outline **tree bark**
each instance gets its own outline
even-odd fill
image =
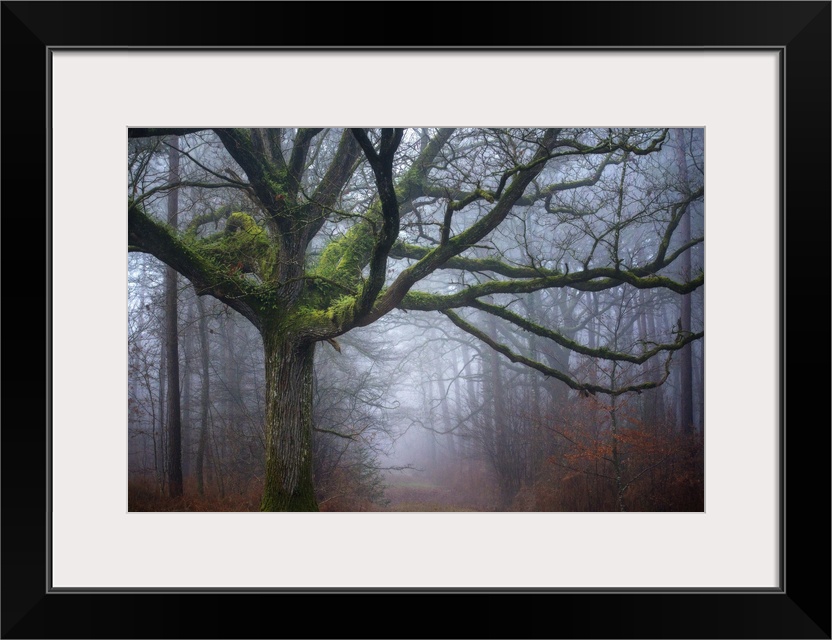
[[[166,339],[163,332],[161,336],[161,343],[159,366],[159,395],[158,399],[159,405],[158,411],[159,437],[159,445],[157,453],[155,427],[154,424],[154,465],[157,477],[157,482],[160,494],[164,493],[167,481],[166,472],[167,465],[166,430],[166,423],[165,419],[166,413],[167,365],[167,356]]]
[[[167,391],[167,468],[168,492],[171,497],[176,497],[182,495],[181,436],[181,420],[178,341],[177,286],[177,272],[167,266],[165,279],[166,301],[166,353],[168,386]]]
[[[199,495],[204,495],[204,463],[209,424],[210,399],[209,395],[210,391],[210,347],[208,335],[207,320],[203,303],[201,298],[197,297],[197,306],[199,317],[199,331],[201,346],[201,359],[202,379],[200,399],[201,418],[196,460],[196,470],[197,490]]]
[[[184,371],[182,375],[182,466],[183,478],[192,475],[192,439],[193,429],[192,425],[193,419],[193,392],[191,359],[193,351],[193,332],[186,329],[183,336],[183,351]],[[192,327],[194,319],[194,305],[187,303],[185,307],[185,327]]]
[[[487,378],[490,388],[489,392],[490,398],[487,402],[490,412],[488,426],[492,431],[488,434],[489,446],[492,451],[492,458],[499,484],[499,510],[506,510],[510,505],[519,488],[515,482],[515,476],[508,445],[507,424],[509,417],[506,410],[507,404],[506,391],[501,370],[500,354],[490,349],[487,359],[488,372]],[[493,316],[487,315],[485,319],[485,326],[490,336],[497,336],[497,325]]]
[[[168,456],[168,492],[171,497],[181,496],[183,491],[181,437],[181,420],[178,341],[178,313],[177,302],[178,274],[172,267],[166,267],[165,284],[165,323],[168,390],[167,396]],[[174,136],[169,141],[170,146],[169,161],[170,182],[174,183],[178,181],[179,171],[178,137]],[[168,224],[176,229],[178,216],[178,190],[174,189],[167,196]]]
[[[692,348],[689,343],[681,351],[681,372],[680,422],[682,433],[686,435],[692,435],[694,426],[693,407],[692,354]],[[687,160],[684,148],[685,143],[683,130],[676,128],[677,158],[681,178],[683,185],[687,186],[688,182]],[[691,294],[689,293],[681,297],[681,328],[683,332],[691,332]],[[684,245],[691,240],[691,225],[690,204],[681,221],[681,241]],[[681,257],[682,261],[682,279],[686,281],[691,278],[691,251],[687,250]]]
[[[665,389],[662,387],[655,389],[651,389],[646,392],[651,406],[651,413],[657,425],[663,423],[666,417],[666,413],[664,397]],[[646,320],[648,335],[653,336],[657,335],[656,314],[655,309],[651,306],[647,313]],[[656,379],[660,374],[659,367],[655,361],[650,366],[649,370],[651,379]]]
[[[264,494],[260,507],[261,511],[319,511],[314,491],[312,468],[312,423],[314,342],[301,341],[277,330],[263,333],[266,364],[266,465]]]

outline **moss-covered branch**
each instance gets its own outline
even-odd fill
[[[384,284],[386,276],[387,257],[399,234],[399,220],[398,199],[394,183],[393,170],[393,160],[404,133],[404,129],[382,129],[378,152],[375,151],[366,134],[362,129],[353,129],[353,134],[364,152],[374,173],[381,210],[381,220],[369,260],[369,275],[363,284],[355,305],[354,320],[359,321],[364,318],[371,309]]]
[[[560,271],[540,268],[514,265],[508,264],[494,258],[471,258],[458,255],[450,258],[436,268],[441,269],[449,269],[465,271],[476,273],[493,273],[512,278],[531,278],[561,275]],[[434,248],[400,242],[396,242],[389,255],[393,258],[402,259],[420,260],[426,257]]]
[[[208,212],[194,216],[188,224],[187,231],[190,234],[195,234],[203,226],[211,223],[218,225],[220,221],[225,220],[234,212],[234,208],[230,205],[223,205]]]
[[[261,154],[277,167],[281,171],[286,171],[286,164],[282,152],[281,144],[282,132],[282,128],[252,128],[251,135],[252,144],[256,152]]]
[[[277,164],[270,162],[266,156],[258,152],[250,131],[243,129],[219,129],[213,129],[228,152],[246,173],[254,195],[264,210],[269,213],[271,220],[277,222],[286,208],[286,195],[288,190],[286,170]]]
[[[634,385],[628,385],[615,389],[596,384],[580,382],[562,371],[550,367],[530,358],[521,355],[513,351],[507,346],[496,341],[452,311],[448,310],[441,312],[447,317],[460,329],[473,336],[507,358],[512,362],[522,364],[563,382],[569,387],[586,395],[590,394],[601,393],[613,396],[617,396],[632,392],[640,393],[645,390],[656,388],[662,385],[669,375],[670,355],[666,361],[664,374],[659,380],[649,381]]]
[[[382,199],[378,199],[371,206],[369,211],[341,237],[330,242],[319,259],[315,274],[326,280],[336,283],[342,288],[356,290],[364,288],[368,301],[372,294],[374,301],[380,290],[377,282],[372,286],[366,286],[362,278],[363,269],[371,262],[373,252],[384,223]],[[411,167],[394,182],[396,217],[401,203],[420,196],[427,176],[427,168],[453,133],[454,129],[440,129]],[[347,313],[343,299],[333,315],[343,322],[343,330],[355,325],[357,314]],[[361,134],[352,134],[356,151],[366,147],[365,152],[375,158],[379,156],[368,140],[361,141]],[[389,235],[385,241],[385,262],[395,240],[395,235]],[[352,154],[343,138],[341,145],[346,148],[343,155]],[[382,275],[381,282],[382,287],[384,273],[377,269],[376,274]],[[389,217],[393,214],[391,206]],[[386,197],[390,200],[389,192]]]
[[[613,268],[598,268],[572,273],[547,276],[521,280],[496,280],[468,286],[454,294],[442,295],[411,291],[402,297],[398,306],[406,310],[439,311],[472,305],[478,298],[490,295],[531,293],[539,290],[566,287],[583,291],[601,291],[625,284],[641,289],[668,289],[681,294],[690,293],[704,284],[704,273],[689,282],[678,282],[664,276],[652,275],[637,277],[630,272],[618,271]]]
[[[261,325],[257,301],[263,297],[263,290],[255,283],[245,277],[242,269],[234,269],[235,265],[220,259],[219,255],[208,250],[188,237],[180,237],[173,229],[162,223],[154,220],[144,212],[138,204],[128,200],[128,249],[151,254],[189,279],[200,295],[208,294],[220,300],[239,312],[260,329]]]
[[[481,240],[492,231],[503,221],[534,178],[542,169],[544,164],[533,160],[528,168],[519,172],[508,187],[505,193],[488,213],[457,235],[429,251],[420,260],[403,271],[386,291],[367,320],[372,321],[387,313],[400,303],[411,287],[456,256]],[[548,129],[544,135],[540,150],[536,154],[535,159],[547,156],[551,148],[555,144],[560,129]]]
[[[250,273],[254,274],[263,282],[273,282],[277,248],[269,241],[267,232],[256,223],[250,215],[242,212],[233,212],[228,217],[223,231],[202,239],[192,239],[193,244],[199,247],[202,252],[233,272]]]
[[[657,344],[638,355],[628,353],[612,351],[605,347],[591,348],[568,338],[562,334],[538,325],[515,313],[510,311],[506,308],[476,300],[469,304],[470,307],[501,318],[526,331],[553,341],[557,344],[579,354],[601,359],[613,361],[629,362],[635,364],[643,364],[660,353],[679,350],[689,343],[704,337],[704,332],[679,334],[673,343]]]
[[[673,234],[681,221],[690,203],[704,196],[704,186],[701,186],[681,201],[672,205],[672,210],[671,219],[661,239],[655,262],[664,262],[666,253],[669,247]]]

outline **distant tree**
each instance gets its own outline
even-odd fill
[[[313,357],[317,343],[337,344],[336,338],[355,328],[373,324],[394,311],[441,313],[454,325],[514,363],[531,367],[582,395],[603,394],[614,396],[656,388],[667,379],[671,354],[704,335],[684,327],[618,348],[603,344],[590,346],[561,326],[540,324],[518,300],[541,291],[599,292],[631,288],[685,295],[704,285],[702,269],[679,273],[673,265],[704,238],[679,239],[676,232],[690,204],[703,199],[704,184],[667,170],[673,159],[663,148],[671,133],[666,129],[215,129],[129,129],[131,140],[177,135],[188,173],[176,178],[141,179],[149,164],[132,163],[128,210],[128,250],[152,254],[191,281],[198,295],[212,295],[249,320],[262,335],[265,361],[265,485],[260,509],[268,511],[318,510],[313,483]],[[578,356],[640,366],[659,358],[658,377],[642,376],[612,387],[570,371],[568,359],[559,368],[527,351],[528,341],[507,341],[503,337],[520,329]],[[155,203],[166,194],[185,187],[205,195],[205,209],[182,232],[159,218]],[[492,331],[480,318],[493,317]]]
[[[183,494],[182,455],[182,428],[179,357],[178,312],[178,275],[176,270],[169,266],[165,274],[165,351],[167,387],[167,451],[168,493],[172,498]],[[179,183],[179,170],[180,156],[178,150],[178,136],[174,135],[168,138],[169,184]],[[178,201],[178,189],[174,187],[167,191],[167,223],[170,229],[176,232],[178,225],[179,206]]]
[[[210,426],[210,344],[205,307],[201,298],[197,297],[198,321],[200,345],[201,382],[200,401],[200,425],[197,446],[195,466],[197,485],[197,490],[200,496],[204,494],[204,476],[206,449],[210,436],[209,432]]]
[[[694,422],[693,375],[692,348],[689,344],[681,350],[681,363],[680,372],[681,383],[680,406],[680,423],[682,432],[688,435],[693,434]],[[679,174],[682,184],[687,184],[689,180],[687,164],[688,158],[685,150],[688,144],[683,130],[676,128],[674,138]],[[682,295],[681,306],[680,326],[682,331],[690,331],[692,317],[691,294]],[[681,222],[681,241],[686,244],[691,238],[691,215],[684,215]],[[690,252],[686,252],[681,258],[681,272],[683,277],[689,277],[692,263]]]

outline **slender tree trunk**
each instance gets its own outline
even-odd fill
[[[193,332],[190,328],[194,320],[194,304],[188,303],[185,310],[186,314],[185,326],[189,328],[183,332],[183,352],[184,370],[182,376],[183,383],[182,394],[182,469],[183,477],[188,477],[192,474],[193,442],[193,373],[192,369],[193,341]]]
[[[177,273],[169,267],[166,270],[166,329],[167,371],[168,386],[167,393],[167,425],[168,441],[167,452],[168,492],[171,497],[176,497],[182,494],[181,410],[180,399],[178,343],[178,316],[176,308],[177,282]]]
[[[197,490],[200,495],[204,495],[204,466],[206,446],[208,436],[210,407],[209,403],[210,383],[210,373],[209,369],[210,359],[210,348],[207,325],[207,320],[202,299],[197,296],[197,306],[199,317],[199,332],[201,344],[201,358],[202,380],[200,399],[200,414],[201,418],[196,460],[196,470]]]
[[[318,511],[313,484],[311,447],[312,443],[313,358],[315,344],[311,342],[304,343],[288,338],[280,329],[270,333],[264,331],[264,340],[266,371],[266,464],[264,493],[260,507],[262,511]]]
[[[464,450],[464,443],[461,438],[464,432],[462,428],[462,421],[465,414],[462,386],[460,376],[464,374],[460,361],[461,353],[457,350],[454,356],[452,365],[454,373],[453,392],[455,411],[452,421],[454,427],[453,442],[454,440],[453,461],[453,465],[460,465],[464,456],[460,454],[460,450]]]
[[[692,348],[689,343],[681,351],[681,387],[680,410],[680,422],[682,433],[686,435],[692,435],[694,424],[693,410],[692,353]],[[680,178],[685,186],[688,182],[687,161],[684,149],[685,143],[683,130],[676,129],[677,161],[679,166]],[[689,332],[691,328],[691,294],[682,295],[681,306],[681,327],[684,332]],[[680,242],[687,243],[691,238],[690,206],[689,205],[680,223],[682,237]],[[682,276],[684,280],[689,280],[691,276],[691,251],[687,250],[681,257],[682,265]]]
[[[547,446],[543,428],[543,417],[541,386],[542,377],[535,371],[531,371],[529,377],[531,388],[530,400],[531,404],[529,413],[531,418],[530,423],[532,431],[530,435],[531,457],[529,481],[533,481],[544,467],[547,453]],[[538,312],[540,292],[536,291],[528,296],[527,309],[531,322],[540,323],[540,316]],[[530,357],[536,360],[541,357],[538,337],[530,332],[528,336],[528,345]]]
[[[611,399],[610,422],[611,426],[612,444],[611,454],[615,480],[616,498],[617,507],[619,511],[628,511],[624,499],[624,494],[625,488],[623,484],[622,473],[622,462],[620,452],[618,446],[618,428],[616,403],[617,399],[614,395]]]
[[[465,471],[470,480],[474,459],[476,455],[472,442],[472,434],[475,434],[474,419],[472,418],[480,404],[477,394],[477,384],[475,380],[477,365],[467,344],[463,343],[461,352],[462,362],[460,370],[465,372],[465,384],[464,401],[460,402],[462,409],[462,415],[467,419],[464,433],[466,437],[462,442],[463,456],[465,460]]]
[[[637,317],[638,325],[638,333],[640,340],[645,341],[651,340],[647,328],[647,321],[646,317],[647,313],[646,296],[645,292],[642,290],[637,293],[638,305]],[[655,425],[655,418],[652,414],[652,402],[649,394],[641,394],[640,399],[640,407],[641,419],[644,425],[651,430]],[[647,368],[648,374],[652,369]],[[643,348],[647,349],[647,345]]]
[[[507,423],[508,419],[506,391],[501,370],[501,357],[495,350],[489,350],[488,359],[488,383],[490,387],[490,401],[486,401],[490,409],[490,419],[487,423],[492,432],[488,434],[494,467],[498,478],[500,491],[499,506],[501,510],[507,509],[514,497],[519,487],[515,486],[511,461],[509,457],[507,434]],[[493,316],[487,315],[485,319],[485,326],[488,333],[493,337],[497,337],[497,325]]]
[[[212,472],[216,481],[216,485],[219,492],[220,498],[225,499],[225,490],[224,475],[225,471],[219,451],[219,446],[217,442],[216,433],[212,430],[209,435],[211,447],[209,451],[210,455],[211,467]]]
[[[177,305],[178,273],[172,268],[167,266],[165,275],[166,323],[166,337],[168,392],[167,416],[168,436],[168,488],[170,497],[176,497],[182,495],[181,411],[180,402],[178,337],[178,314]],[[178,182],[179,171],[178,136],[173,136],[168,141],[171,146],[169,154],[170,170],[169,178],[171,182]],[[167,196],[168,224],[176,229],[178,216],[178,191],[174,188]]]
[[[704,342],[699,344],[697,352],[697,359],[696,371],[698,375],[696,377],[697,398],[699,398],[699,414],[698,418],[699,436],[700,443],[704,443],[704,418],[705,414],[704,397]]]
[[[441,404],[442,430],[445,434],[449,460],[455,462],[457,456],[456,451],[455,435],[452,429],[452,423],[449,406],[450,398],[450,393],[447,392],[447,387],[443,384],[442,377],[444,373],[442,359],[437,357],[438,371],[437,385],[438,391],[438,399]]]
[[[432,477],[436,471],[436,433],[432,430],[437,428],[434,411],[432,393],[432,384],[426,372],[422,371],[420,374],[420,383],[423,411],[424,414],[430,422],[429,426],[431,430],[425,430],[424,434],[427,439],[427,466]]]
[[[664,385],[655,389],[649,390],[644,393],[648,396],[651,406],[651,412],[657,424],[664,424],[666,413],[664,398]],[[656,327],[655,309],[651,306],[648,310],[646,317],[648,334],[650,336],[656,336],[657,326]],[[660,376],[659,364],[654,361],[649,367],[648,371],[651,379],[656,379]]]
[[[158,454],[156,449],[155,432],[154,433],[154,450],[155,466],[160,493],[164,493],[166,485],[166,470],[167,466],[166,447],[165,429],[166,403],[166,389],[167,381],[166,377],[167,369],[167,351],[163,335],[163,342],[160,354],[159,373],[159,449]]]

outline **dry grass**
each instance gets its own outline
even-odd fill
[[[421,479],[395,478],[389,480],[385,495],[389,502],[389,507],[384,510],[399,512],[457,512],[478,511],[477,505],[465,498],[466,496],[450,488],[440,487]]]
[[[385,504],[374,501],[350,489],[351,485],[342,483],[328,488],[327,497],[319,496],[321,512],[453,512],[494,511],[498,502],[498,489],[486,466],[474,464],[466,464],[438,474],[435,481],[426,474],[390,475],[385,478]],[[627,509],[633,511],[703,511],[703,450],[699,443],[688,443],[679,452],[632,484],[625,494]],[[507,511],[557,512],[618,511],[612,481],[549,463],[544,466],[534,483],[522,487]],[[206,495],[198,496],[194,479],[186,479],[183,496],[174,499],[160,493],[154,479],[146,477],[130,479],[128,492],[130,512],[251,512],[259,510],[262,483],[225,482],[225,486],[242,487],[220,494],[216,482],[206,483]],[[633,457],[633,467],[648,468],[650,460]]]
[[[191,478],[185,479],[182,497],[172,498],[161,494],[154,480],[149,478],[134,478],[128,482],[128,509],[132,512],[245,512],[258,511],[263,486],[251,484],[245,492],[235,491],[221,495],[215,486],[206,487],[204,496],[200,496],[197,492],[195,480]]]

